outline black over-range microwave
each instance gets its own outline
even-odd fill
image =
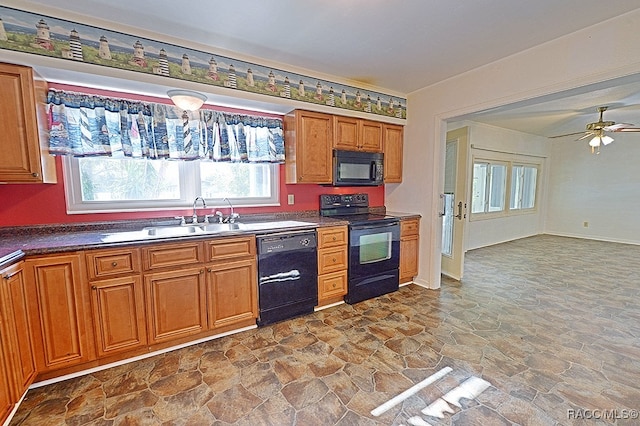
[[[333,150],[333,186],[378,186],[383,184],[383,153],[360,152],[339,150]]]

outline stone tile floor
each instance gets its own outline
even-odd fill
[[[431,425],[561,425],[640,424],[633,416],[640,407],[640,246],[546,236],[537,236],[468,252],[463,282],[444,279],[441,290],[432,291],[411,284],[392,294],[351,306],[344,304],[300,318],[230,336],[70,380],[30,390],[11,424],[29,425],[383,425],[418,424],[419,419]],[[423,415],[421,410],[473,375],[493,385],[473,399],[461,399],[461,408],[454,406],[440,418]],[[447,365],[454,371],[380,416],[372,417],[371,410]]]

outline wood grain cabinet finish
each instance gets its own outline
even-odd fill
[[[347,226],[336,226],[334,227],[322,227],[317,229],[318,245],[318,305],[322,306],[341,301],[347,292],[348,245],[348,230]]]
[[[416,218],[404,219],[400,222],[401,229],[400,246],[400,265],[399,269],[400,283],[404,283],[412,281],[414,277],[418,274],[419,252],[419,227],[420,219]]]
[[[141,275],[128,276],[99,280],[91,282],[91,300],[97,355],[101,357],[143,347],[147,345],[146,321],[144,301],[144,294]]]
[[[0,422],[4,420],[13,407],[20,399],[34,380],[36,375],[36,368],[33,351],[33,344],[30,332],[30,323],[27,310],[27,299],[23,266],[24,262],[19,262],[0,271],[0,276],[2,280],[0,284],[0,349],[0,415]]]
[[[145,347],[148,342],[146,324],[146,314],[144,294],[141,272],[140,250],[136,248],[123,248],[121,249],[91,250],[85,253],[91,291],[91,306],[96,344],[96,351],[99,358]]]
[[[383,140],[382,123],[363,119],[358,119],[350,117],[334,116],[334,133],[333,148],[343,150],[353,151],[382,152],[383,146]]]
[[[332,155],[333,133],[333,115],[300,110],[296,110],[284,117],[284,123],[286,159],[285,161],[286,183],[304,183],[327,184],[332,183]]]
[[[144,281],[147,315],[147,325],[150,344],[165,342],[200,333],[207,329],[205,273],[204,265],[188,268],[176,269],[150,273],[144,275]]]
[[[160,244],[142,248],[143,266],[144,270],[151,270],[170,267],[181,267],[200,264],[204,261],[203,247],[203,243],[198,241],[190,242],[170,244]]]
[[[384,162],[384,183],[402,183],[403,167],[403,143],[404,131],[403,126],[388,124],[384,123],[383,126]]]
[[[92,321],[89,311],[89,288],[86,278],[82,251],[37,257],[25,260],[25,273],[29,314],[31,324],[37,370],[41,373],[94,360],[95,354],[92,331]]]
[[[139,249],[133,248],[126,248],[124,249],[102,250],[86,252],[86,257],[89,279],[92,280],[111,277],[126,274],[137,274],[141,272],[140,253]]]
[[[46,97],[47,87],[45,81],[35,81],[32,69],[24,66],[0,63],[0,131],[0,144],[2,151],[0,158],[0,182],[17,183],[56,183],[56,174],[54,157],[48,154],[47,140]]]
[[[207,298],[208,320],[209,329],[227,329],[235,325],[242,326],[255,323],[258,313],[257,274],[256,243],[255,236],[216,239],[206,243],[207,251],[207,277],[206,281],[207,289]]]

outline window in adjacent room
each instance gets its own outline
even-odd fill
[[[511,180],[510,203],[510,210],[519,210],[532,209],[535,207],[536,195],[536,184],[538,172],[538,168],[534,165],[514,164],[512,167]]]
[[[485,161],[475,161],[473,167],[472,199],[471,206],[471,210],[472,214],[485,213],[497,213],[505,211],[505,207],[507,176],[507,164],[503,163],[496,163]]]

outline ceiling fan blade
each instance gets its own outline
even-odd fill
[[[604,128],[603,130],[608,131],[616,132],[621,131],[625,131],[620,129],[632,128],[631,129],[635,128],[635,125],[628,123],[617,123],[612,125],[611,125]]]
[[[582,134],[585,132],[583,131],[579,132],[577,132],[565,134],[553,136],[552,136],[547,137],[551,139],[554,138],[560,138],[568,136],[572,136]]]
[[[638,127],[624,127],[626,128],[622,128],[615,130],[613,131],[615,132],[640,132],[640,128]]]
[[[590,137],[595,135],[597,133],[591,132],[587,132],[585,135],[575,140],[577,140],[577,141],[589,138]]]

